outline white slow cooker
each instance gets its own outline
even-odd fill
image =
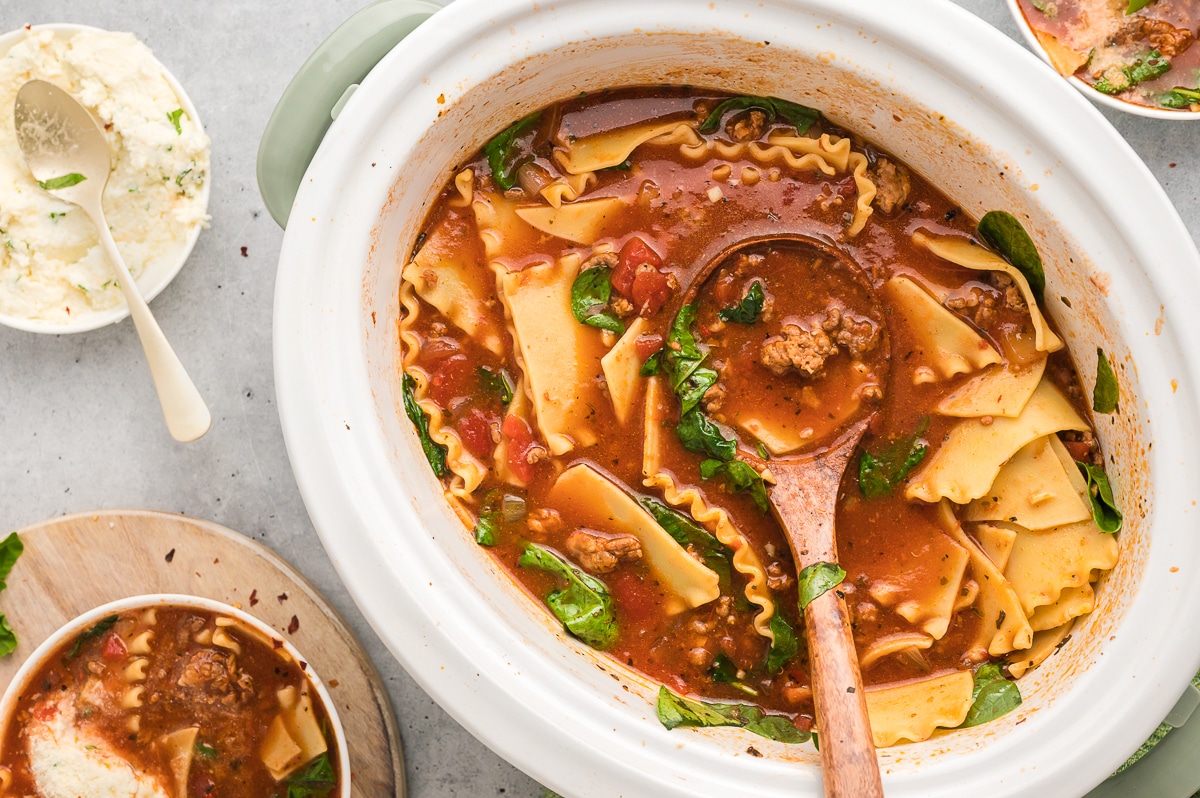
[[[1048,267],[1047,305],[1076,355],[1084,383],[1092,384],[1098,345],[1117,363],[1123,396],[1119,415],[1102,417],[1099,430],[1126,518],[1119,565],[1099,589],[1098,604],[1058,654],[1020,681],[1024,704],[995,722],[878,752],[888,796],[1080,796],[1101,782],[1152,733],[1200,666],[1200,525],[1197,521],[1197,355],[1200,321],[1191,301],[1200,282],[1200,258],[1179,218],[1148,171],[1099,113],[1030,53],[954,5],[938,0],[717,0],[558,0],[461,0],[435,14],[380,60],[349,97],[338,64],[379,55],[352,46],[364,28],[375,36],[402,15],[409,29],[433,9],[415,0],[385,0],[338,34],[285,97],[264,141],[259,170],[269,208],[288,219],[275,290],[275,364],[279,409],[295,474],[316,528],[347,587],[389,650],[448,712],[498,753],[555,791],[571,796],[817,796],[821,791],[817,753],[809,746],[785,746],[730,729],[665,731],[654,717],[654,684],[576,642],[491,562],[448,507],[401,409],[397,327],[399,276],[432,198],[462,160],[509,122],[552,101],[608,87],[672,82],[799,100],[902,157],[975,216],[1004,208],[1029,221]],[[302,170],[322,131],[310,109],[326,113],[335,102],[339,113],[304,174],[295,202],[276,182],[271,161]]]

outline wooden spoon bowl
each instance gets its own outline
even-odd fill
[[[766,300],[755,321],[765,321],[770,335],[764,341],[760,324],[717,319],[713,324],[722,344],[714,350],[713,364],[723,378],[719,419],[749,432],[760,441],[756,446],[739,446],[739,457],[770,473],[775,483],[768,493],[774,512],[788,539],[800,580],[826,797],[869,798],[883,794],[844,594],[836,588],[825,590],[805,605],[805,574],[833,572],[837,562],[835,520],[838,492],[847,465],[879,408],[887,378],[890,352],[884,313],[867,272],[831,244],[799,235],[755,237],[726,247],[696,272],[683,303],[698,302],[702,325],[709,316],[706,308],[727,308],[749,297],[752,284],[758,282]],[[764,367],[775,376],[763,389]]]

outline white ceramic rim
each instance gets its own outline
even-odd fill
[[[348,285],[334,298],[314,294],[320,268],[294,265],[344,261],[347,253],[329,243],[368,240],[378,221],[357,219],[338,197],[339,187],[354,186],[356,211],[372,201],[383,208],[395,179],[373,174],[359,161],[378,144],[368,136],[387,115],[383,100],[438,91],[421,82],[455,47],[467,53],[491,31],[512,30],[532,12],[523,0],[495,0],[484,10],[467,1],[447,6],[380,62],[348,103],[314,159],[300,189],[281,253],[274,322],[276,385],[282,426],[299,487],[323,543],[350,592],[385,644],[420,684],[456,719],[502,756],[552,788],[601,795],[695,795],[695,785],[705,784],[704,794],[740,794],[746,769],[711,767],[691,754],[691,738],[678,738],[676,763],[662,758],[662,741],[652,730],[621,738],[601,702],[588,702],[591,718],[568,702],[536,701],[563,679],[559,664],[523,655],[527,642],[471,618],[473,606],[447,592],[458,575],[422,560],[430,547],[406,553],[403,572],[389,572],[392,523],[421,528],[422,516],[413,510],[389,517],[391,484],[377,473],[392,442],[362,439],[362,431],[377,428],[376,406],[361,353],[361,284]],[[1042,91],[986,98],[1024,130],[1088,129],[1088,140],[1049,148],[1094,197],[1120,197],[1128,213],[1108,220],[1143,264],[1175,264],[1145,276],[1171,324],[1155,345],[1176,354],[1171,365],[1186,389],[1174,397],[1157,363],[1139,363],[1145,402],[1179,431],[1155,441],[1154,466],[1178,501],[1155,507],[1156,523],[1195,526],[1179,504],[1191,489],[1167,468],[1192,456],[1179,442],[1194,435],[1200,408],[1187,390],[1200,370],[1178,341],[1200,340],[1200,320],[1186,303],[1200,270],[1200,256],[1170,202],[1143,164],[1094,107],[1054,78],[1025,49],[961,8],[935,0],[913,0],[900,6],[880,0],[865,0],[850,7],[836,0],[810,0],[802,5],[868,38],[882,34],[962,86],[988,86],[999,65],[1016,85],[1039,85]],[[1099,783],[1148,737],[1200,665],[1200,639],[1178,634],[1183,620],[1200,615],[1200,582],[1171,579],[1169,588],[1147,579],[1122,621],[1121,635],[1050,709],[1030,718],[1026,731],[988,740],[988,756],[1009,756],[1006,767],[973,768],[973,756],[922,764],[920,773],[884,777],[890,795],[947,796],[986,786],[994,796],[1080,794]],[[1144,568],[1158,579],[1171,563],[1193,564],[1197,547],[1179,533],[1153,550]],[[618,21],[633,3],[561,0],[552,12],[565,21],[576,6],[587,5]],[[1044,744],[1050,715],[1058,738],[1079,743],[1043,750],[1029,738],[1035,726]],[[607,36],[618,23],[595,14],[588,36]],[[797,794],[816,785],[811,774],[797,773],[791,787]],[[322,348],[339,348],[340,361],[323,360]],[[1117,669],[1114,651],[1140,668]],[[1152,632],[1159,648],[1136,645]],[[776,785],[758,784],[758,793],[774,795]],[[1176,634],[1167,639],[1161,630],[1169,623]],[[314,374],[317,361],[331,370]]]
[[[39,319],[28,319],[0,313],[0,323],[22,331],[46,334],[70,334],[91,331],[121,321],[130,315],[123,298],[118,306],[100,311],[93,311],[66,324]],[[148,304],[157,297],[177,276],[190,256],[204,225],[197,224],[190,232],[176,262],[161,272],[161,276],[152,284],[145,284],[146,271],[136,282]],[[17,29],[0,35],[0,58],[29,31],[50,30],[56,33],[69,35],[82,32],[108,32],[98,27],[70,23],[43,23]],[[203,124],[193,102],[176,78],[155,55],[155,60],[168,83],[176,94],[182,108],[202,132]],[[199,194],[205,213],[208,208],[213,171],[211,156],[209,174]]]
[[[1101,105],[1120,111],[1143,117],[1173,121],[1200,121],[1200,112],[1154,108],[1124,101],[1096,90],[1087,82],[1076,76],[1062,77],[1053,67],[1048,56],[1027,20],[1018,0],[1005,0],[1010,13],[1028,45],[1050,68],[1059,78],[1065,80],[1089,99]]]
[[[306,663],[302,671],[316,691],[326,711],[338,749],[338,759],[340,782],[339,798],[351,798],[351,772],[345,733],[335,705],[324,684],[303,655],[297,650],[293,644],[264,622],[242,610],[222,602],[198,596],[160,593],[122,598],[97,607],[70,620],[38,645],[17,671],[0,700],[0,741],[5,735],[14,704],[22,692],[30,676],[38,670],[48,657],[69,640],[106,617],[133,610],[164,606],[183,607],[219,614],[230,615],[261,633],[268,639],[279,641],[284,649],[294,661]]]

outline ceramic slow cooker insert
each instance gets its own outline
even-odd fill
[[[1187,297],[1200,272],[1200,256],[1154,179],[1100,115],[1032,55],[959,8],[932,0],[843,4],[826,0],[713,3],[569,0],[546,6],[515,0],[460,1],[435,15],[381,60],[347,101],[305,174],[288,221],[277,286],[275,328],[277,391],[289,453],[312,520],[348,588],[391,652],[453,716],[504,757],[558,792],[575,795],[788,796],[821,794],[816,752],[809,746],[785,746],[730,729],[664,731],[654,716],[655,685],[569,638],[476,545],[441,494],[401,408],[397,332],[399,278],[430,203],[458,163],[509,122],[552,101],[608,87],[672,83],[783,97],[817,107],[835,122],[891,150],[975,216],[1001,208],[1030,220],[1048,271],[1049,306],[1089,386],[1096,375],[1089,353],[1102,346],[1119,364],[1123,405],[1099,430],[1126,517],[1119,565],[1099,588],[1097,609],[1078,624],[1060,652],[1020,682],[1025,704],[997,722],[879,751],[885,787],[891,796],[1081,795],[1118,767],[1168,712],[1200,663],[1200,641],[1187,632],[1200,607],[1197,532],[1188,475],[1197,469],[1196,359],[1185,344],[1200,337]]]

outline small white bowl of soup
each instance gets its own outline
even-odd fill
[[[1200,48],[1195,41],[1200,28],[1200,5],[1188,0],[1133,0],[1104,6],[1099,13],[1083,0],[1007,0],[1008,7],[1028,45],[1086,97],[1106,107],[1145,117],[1170,120],[1200,120]]]
[[[49,798],[101,795],[128,795],[140,798],[180,798],[184,796],[233,795],[254,798],[299,793],[314,798],[349,798],[350,772],[344,732],[329,694],[300,652],[262,621],[227,604],[194,596],[157,594],[127,598],[106,604],[73,619],[44,641],[22,666],[0,700],[0,796],[40,795]]]

